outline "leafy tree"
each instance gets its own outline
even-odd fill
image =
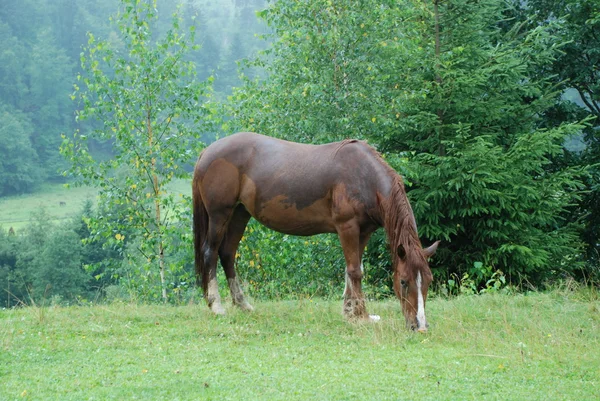
[[[449,273],[470,274],[483,284],[498,268],[516,279],[522,277],[536,283],[561,270],[572,271],[580,248],[576,222],[567,222],[568,207],[576,201],[582,188],[578,169],[553,166],[552,161],[561,154],[565,138],[583,129],[582,125],[566,124],[546,130],[539,129],[541,116],[556,103],[557,93],[549,76],[537,73],[550,66],[559,53],[560,43],[547,25],[529,29],[519,23],[505,30],[505,3],[497,0],[468,1],[338,2],[325,1],[297,2],[278,0],[263,15],[275,33],[275,41],[264,57],[250,64],[265,66],[269,76],[263,80],[246,80],[245,86],[235,93],[232,113],[237,118],[228,129],[248,129],[307,142],[318,142],[349,137],[364,138],[376,143],[413,186],[410,195],[422,238],[445,240],[444,249],[435,257],[435,266]]]
[[[77,234],[68,226],[57,227],[47,239],[42,250],[37,253],[27,266],[32,282],[33,294],[38,297],[58,296],[65,299],[75,299],[86,294],[87,287],[91,277],[83,268],[81,261],[82,244]],[[31,236],[39,233],[30,233]]]
[[[57,227],[50,221],[46,212],[42,209],[33,215],[29,225],[23,230],[23,234],[15,242],[14,254],[16,258],[12,275],[18,279],[17,284],[22,286],[20,302],[26,303],[31,300],[38,302],[55,296],[61,299],[70,300],[87,295],[87,284],[90,279],[90,275],[84,271],[81,261],[81,241],[69,223]]]
[[[84,268],[91,276],[94,280],[90,282],[90,291],[97,291],[106,287],[117,283],[115,274],[122,262],[123,256],[118,247],[111,247],[103,237],[94,234],[90,228],[90,220],[98,218],[106,218],[109,214],[106,210],[94,211],[92,201],[88,200],[84,205],[80,215],[73,219],[74,229],[83,244],[81,251],[81,261]],[[122,234],[129,237],[129,231]]]
[[[539,130],[540,116],[556,103],[558,94],[548,76],[537,73],[550,66],[558,53],[557,39],[549,28],[543,25],[527,31],[519,23],[505,32],[498,28],[504,19],[504,4],[496,1],[471,2],[470,1],[435,2],[422,9],[423,24],[419,37],[423,46],[421,86],[411,88],[413,93],[420,88],[424,92],[397,102],[401,121],[401,133],[382,138],[382,148],[397,150],[408,149],[415,150],[413,178],[416,188],[412,193],[415,212],[420,216],[421,232],[428,238],[442,237],[450,241],[441,260],[448,265],[475,276],[481,273],[473,266],[479,261],[495,270],[500,269],[516,280],[521,275],[536,284],[560,270],[570,271],[578,266],[575,261],[580,248],[576,223],[567,220],[569,206],[576,201],[583,186],[577,169],[552,167],[551,161],[563,152],[562,145],[567,137],[581,131],[582,126],[565,124],[549,130]],[[476,277],[482,281],[488,277]]]
[[[36,164],[37,155],[31,144],[30,137],[33,129],[31,123],[27,117],[21,113],[0,103],[0,119],[4,122],[0,126],[0,196],[28,192],[37,184],[40,176]]]
[[[0,43],[2,43],[2,51],[0,51],[0,97],[4,103],[18,110],[22,106],[22,102],[26,92],[26,84],[25,67],[27,59],[25,46],[21,42],[13,33],[10,25],[2,20],[0,20]]]
[[[39,159],[40,167],[48,178],[55,179],[60,176],[59,168],[64,167],[64,161],[58,152],[61,141],[61,131],[71,126],[71,115],[72,107],[69,100],[74,63],[68,58],[63,49],[57,47],[52,30],[42,30],[38,33],[36,42],[32,47],[32,53],[27,68],[29,84],[28,108],[35,130],[31,138]]]
[[[232,38],[229,48],[224,52],[224,56],[221,62],[222,66],[218,72],[219,75],[222,75],[222,78],[215,81],[215,89],[228,94],[236,84],[239,84],[236,74],[238,63],[244,57],[244,51],[241,39],[239,34],[235,34]]]
[[[279,0],[260,13],[274,33],[272,47],[263,52],[261,57],[248,63],[250,67],[265,68],[268,78],[252,80],[246,79],[245,86],[234,93],[231,113],[236,119],[234,129],[249,129],[270,135],[310,142],[343,139],[349,137],[370,138],[377,128],[377,119],[385,105],[384,97],[388,89],[376,83],[391,72],[381,70],[392,61],[386,56],[384,43],[395,37],[390,34],[392,28],[406,16],[404,8],[379,4],[375,1],[364,1],[358,2],[321,0],[309,2],[295,2]]]
[[[89,220],[93,235],[104,238],[108,246],[119,246],[128,260],[143,256],[142,270],[159,272],[161,298],[167,301],[167,254],[175,251],[172,241],[176,222],[187,218],[184,205],[167,191],[166,185],[175,178],[189,177],[183,167],[198,156],[200,144],[198,139],[203,130],[210,128],[209,110],[201,103],[210,90],[210,81],[199,83],[194,79],[194,65],[183,58],[190,51],[189,42],[194,40],[194,29],[190,30],[190,39],[180,33],[180,19],[176,14],[172,20],[172,27],[163,38],[154,37],[154,29],[158,17],[155,1],[123,0],[116,20],[123,49],[117,48],[105,40],[98,40],[90,33],[88,45],[81,59],[83,71],[73,96],[82,102],[83,109],[76,114],[80,121],[100,122],[99,128],[84,132],[77,131],[72,138],[65,138],[61,151],[72,163],[71,174],[83,183],[97,186],[100,190],[100,201],[106,214]],[[97,160],[87,151],[87,137],[112,141],[115,157],[108,160]],[[126,243],[135,244],[137,248],[126,247]]]

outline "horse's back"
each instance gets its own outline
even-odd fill
[[[266,136],[250,132],[240,132],[218,140],[205,149],[199,161],[201,166],[206,167],[216,159],[224,158],[241,169],[248,169],[252,168],[267,169],[284,166],[300,166],[311,161],[307,159],[315,159],[323,156],[323,150],[333,144],[321,145],[311,145],[292,142]]]

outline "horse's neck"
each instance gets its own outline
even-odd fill
[[[387,198],[383,201],[379,211],[381,220],[391,242],[401,243],[406,247],[412,248],[420,243],[418,237],[418,233],[413,212],[405,191],[404,186],[400,178],[391,176],[390,180],[392,181],[390,193]]]

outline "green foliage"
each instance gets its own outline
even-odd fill
[[[551,154],[560,152],[564,131],[538,131],[530,136],[521,136],[508,151],[490,144],[489,138],[481,136],[471,139],[458,136],[444,156],[424,154],[416,158],[417,172],[413,178],[417,186],[411,193],[415,213],[420,216],[420,232],[428,238],[443,238],[451,242],[440,253],[446,265],[459,267],[455,270],[447,269],[448,273],[463,272],[476,261],[482,261],[487,265],[503,270],[517,283],[522,278],[538,284],[548,278],[576,270],[580,265],[576,255],[580,249],[578,235],[579,223],[566,220],[568,206],[575,200],[582,187],[575,169],[566,169],[559,172],[549,172],[544,169],[551,163]],[[487,278],[481,277],[479,283],[483,284]]]
[[[312,237],[298,237],[281,234],[267,228],[253,220],[247,228],[238,250],[237,259],[237,270],[251,296],[263,299],[280,299],[311,296],[330,297],[339,297],[343,291],[345,264],[341,247],[336,236],[332,235],[324,235]]]
[[[35,161],[37,156],[30,140],[32,128],[31,123],[26,116],[7,107],[0,102],[0,118],[3,122],[0,126],[0,196],[10,194],[29,192],[39,181],[39,174]]]
[[[98,238],[108,246],[122,249],[127,260],[139,262],[138,268],[146,272],[156,269],[159,273],[163,300],[167,300],[166,270],[173,271],[174,266],[168,265],[168,253],[176,251],[174,240],[183,235],[179,229],[189,221],[186,204],[172,194],[168,193],[165,186],[175,178],[189,177],[184,166],[198,156],[201,144],[199,135],[210,129],[210,111],[202,104],[210,92],[210,80],[200,83],[195,80],[194,64],[184,60],[194,39],[194,28],[189,29],[190,39],[180,32],[181,20],[177,13],[173,16],[171,29],[161,38],[157,38],[153,28],[158,17],[154,1],[122,0],[120,13],[115,20],[120,36],[118,44],[98,40],[90,33],[87,47],[81,57],[82,68],[86,72],[79,76],[73,97],[81,101],[83,109],[77,112],[77,120],[93,122],[98,127],[83,132],[78,130],[72,138],[65,138],[60,151],[72,162],[70,174],[85,184],[99,187],[101,210],[106,213],[88,220],[93,237]],[[88,150],[89,137],[112,142],[114,157],[107,160],[96,160]]]
[[[473,265],[469,272],[464,272],[461,278],[455,273],[446,281],[437,287],[441,289],[441,293],[446,296],[453,295],[471,295],[503,291],[510,294],[515,287],[508,284],[505,274],[500,270],[493,271],[491,267],[485,265],[481,262],[477,261]],[[484,281],[485,285],[480,285]]]
[[[11,158],[34,172],[30,174],[16,174],[0,164],[0,174],[14,174],[11,178],[13,189],[0,194],[31,192],[42,180],[59,178],[58,168],[63,164],[57,150],[60,143],[60,131],[71,124],[72,109],[69,103],[68,96],[74,65],[58,42],[47,15],[43,9],[48,2],[19,2],[7,0],[0,11],[0,40],[1,44],[0,59],[0,100],[7,105],[14,119],[20,120],[21,132],[17,132],[18,141],[22,143],[27,135],[27,152],[13,154]]]
[[[27,294],[26,281],[24,277],[24,273],[17,268],[18,252],[19,242],[14,232],[6,231],[0,225],[0,304],[4,307],[9,307],[17,304],[19,299],[27,300]]]
[[[561,121],[580,119],[582,115],[591,115],[596,118],[590,122],[590,126],[577,138],[582,138],[585,145],[581,153],[575,152],[562,161],[566,164],[587,164],[592,166],[591,173],[585,180],[588,190],[579,203],[579,207],[573,209],[572,219],[583,218],[585,225],[582,237],[587,244],[588,274],[597,277],[600,273],[600,200],[600,168],[598,164],[600,157],[600,73],[597,68],[600,63],[600,41],[597,33],[600,28],[600,6],[597,1],[591,0],[578,1],[568,0],[558,2],[546,0],[532,0],[525,3],[516,17],[523,19],[529,17],[532,24],[542,24],[547,20],[557,20],[555,35],[564,45],[547,72],[551,80],[560,88],[576,92],[577,96],[563,99],[547,118],[549,124],[556,124]]]
[[[189,228],[190,216],[186,217],[175,222],[164,238],[164,266],[164,287],[167,293],[167,301],[173,304],[186,304],[200,298],[195,286],[194,260],[192,242],[192,233]],[[120,261],[115,261],[120,263],[109,270],[119,278],[118,282],[127,294],[127,298],[144,302],[154,302],[165,301],[162,297],[163,284],[159,269],[148,268],[148,261],[144,255],[138,251],[142,246],[143,239],[138,238],[127,242],[124,252],[128,257]]]
[[[474,3],[457,1],[429,9],[437,20],[428,18],[420,35],[426,43],[439,43],[427,51],[421,62],[432,67],[422,76],[430,88],[427,96],[410,98],[401,103],[404,131],[382,138],[383,149],[400,151],[407,148],[417,152],[411,158],[415,165],[410,177],[416,188],[410,193],[421,232],[427,239],[442,238],[448,241],[436,261],[436,266],[444,266],[447,272],[463,274],[476,260],[503,271],[515,282],[525,279],[537,285],[550,277],[557,277],[563,272],[572,272],[579,267],[580,242],[578,238],[578,222],[566,219],[568,208],[577,201],[583,188],[581,168],[556,166],[552,162],[563,153],[562,145],[565,139],[583,130],[583,125],[564,124],[550,130],[540,129],[542,115],[556,103],[558,95],[549,77],[537,73],[550,65],[559,53],[560,41],[552,33],[552,26],[540,26],[526,31],[520,23],[505,31],[496,28],[503,20],[503,5],[495,1]],[[477,284],[483,286],[488,278],[481,277]]]
[[[107,240],[93,233],[90,228],[90,222],[95,219],[106,218],[108,214],[105,210],[100,210],[94,211],[92,201],[86,201],[80,214],[73,221],[74,229],[81,240],[82,244],[81,255],[81,261],[83,266],[86,271],[93,279],[90,285],[98,294],[109,286],[118,282],[118,275],[114,272],[121,264],[123,259],[123,255],[119,247],[114,246],[110,246]],[[128,231],[124,235],[129,236]]]
[[[382,123],[382,114],[390,115],[386,97],[387,91],[380,83],[398,74],[389,66],[399,54],[389,57],[388,47],[399,48],[402,53],[412,44],[400,42],[395,26],[411,12],[400,5],[381,4],[375,1],[347,2],[334,2],[323,0],[307,2],[294,2],[281,0],[273,2],[268,9],[260,13],[274,33],[273,44],[256,60],[249,62],[247,66],[264,68],[266,75],[265,79],[246,77],[244,87],[236,89],[231,99],[231,115],[236,118],[225,130],[251,130],[274,136],[308,142],[320,142],[343,139],[348,137],[369,138],[377,131]]]
[[[579,221],[566,218],[583,191],[584,168],[553,163],[562,156],[565,139],[581,132],[585,125],[565,123],[545,130],[543,116],[557,103],[559,94],[547,71],[560,53],[562,43],[552,23],[533,27],[507,20],[506,3],[494,0],[481,1],[421,2],[409,0],[395,3],[361,2],[296,2],[279,0],[261,14],[274,30],[274,45],[250,66],[264,66],[269,75],[263,79],[250,79],[231,97],[231,114],[237,117],[225,129],[247,129],[306,142],[321,142],[355,136],[374,142],[393,161],[407,159],[399,165],[411,186],[410,195],[423,241],[446,240],[432,262],[438,277],[463,276],[478,260],[491,268],[488,276],[475,276],[476,285],[483,289],[496,271],[501,269],[513,283],[528,280],[535,285],[580,267]],[[377,261],[384,252],[383,241],[369,249],[366,260]]]
[[[83,248],[81,238],[75,230],[73,224],[69,222],[57,226],[48,220],[48,216],[43,209],[32,216],[30,224],[17,235],[12,231],[0,230],[0,288],[6,297],[2,297],[1,305],[10,306],[34,303],[43,303],[51,299],[69,302],[92,296],[90,285],[92,277],[85,270],[82,262]]]

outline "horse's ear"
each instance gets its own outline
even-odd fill
[[[440,242],[439,240],[437,241],[429,247],[424,249],[423,250],[424,255],[428,258],[432,257],[435,253],[437,249]]]
[[[400,259],[404,260],[406,257],[406,251],[403,245],[401,244],[400,244],[397,249],[397,254],[400,258]]]

